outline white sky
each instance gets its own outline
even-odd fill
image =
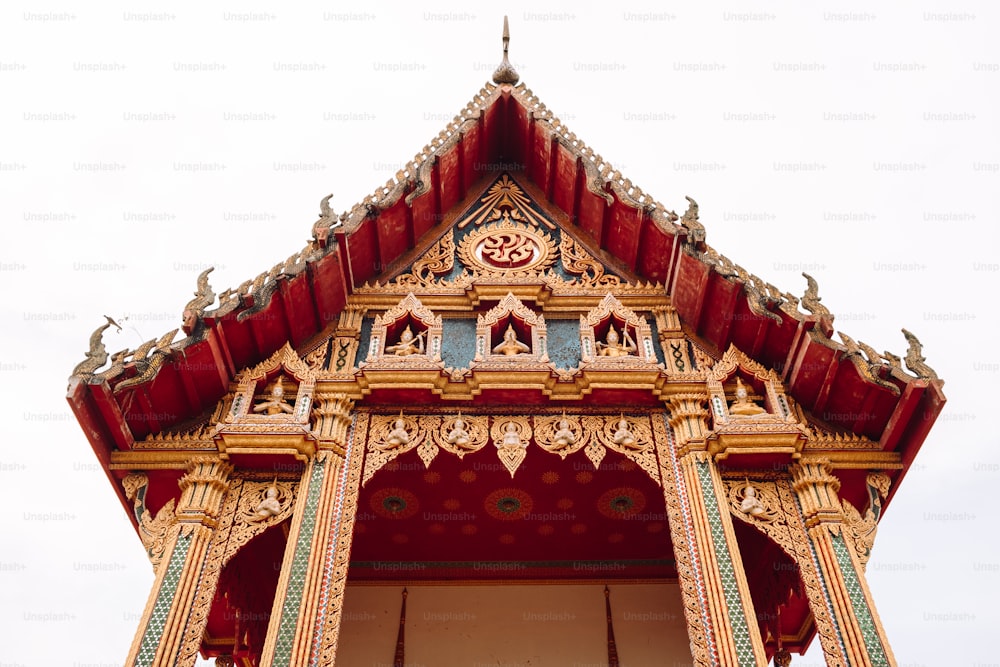
[[[0,519],[0,641],[3,665],[117,665],[124,659],[153,578],[144,552],[63,397],[65,381],[105,313],[125,322],[125,331],[106,335],[108,351],[134,347],[177,326],[200,269],[211,264],[216,292],[255,276],[304,246],[323,195],[334,192],[333,207],[342,211],[383,183],[471,99],[499,61],[502,13],[511,15],[511,57],[527,85],[584,140],[660,201],[683,213],[685,193],[698,199],[710,244],[757,275],[799,295],[802,269],[814,275],[839,329],[882,350],[905,353],[902,325],[920,336],[928,362],[945,380],[949,404],[882,522],[868,579],[900,665],[994,665],[999,571],[996,505],[1000,460],[993,428],[1000,361],[997,345],[998,232],[1000,21],[997,4],[983,2],[829,3],[806,8],[790,2],[670,4],[580,2],[546,10],[524,2],[498,3],[495,10],[396,3],[361,9],[326,3],[76,3],[9,1],[0,8],[0,281],[4,288],[0,382],[5,386],[0,484],[8,501]],[[796,665],[822,665],[818,642]]]

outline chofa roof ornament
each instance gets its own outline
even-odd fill
[[[492,78],[493,82],[499,85],[506,84],[515,85],[519,80],[519,75],[511,64],[508,59],[508,50],[510,38],[509,31],[508,18],[505,14],[504,20],[503,35],[503,58],[501,63],[494,72]]]

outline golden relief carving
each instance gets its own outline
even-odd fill
[[[471,232],[462,239],[456,251],[464,266],[471,271],[476,280],[498,278],[513,280],[536,278],[553,265],[557,257],[555,243],[548,234],[525,225],[506,219],[499,222],[482,227]]]
[[[596,434],[604,446],[625,456],[640,466],[657,484],[662,486],[658,464],[656,458],[652,435],[648,418],[640,418],[621,415],[617,418],[609,417],[605,418],[603,426]]]
[[[377,471],[400,455],[420,445],[427,434],[416,417],[400,415],[394,416],[372,415],[368,441],[368,452],[366,457],[362,485],[366,484]]]
[[[228,563],[241,547],[269,528],[280,523],[291,516],[295,503],[298,487],[298,482],[275,480],[268,482],[259,482],[244,479],[238,494],[230,532],[222,558],[222,565]],[[278,504],[272,504],[268,507],[262,507],[272,491]]]
[[[438,446],[462,459],[466,454],[478,451],[486,445],[489,439],[488,417],[467,417],[460,415],[444,418],[439,429],[436,434]]]
[[[601,417],[591,416],[585,416],[580,420],[586,432],[590,435],[589,440],[585,446],[584,453],[592,463],[595,469],[599,469],[601,463],[606,454],[606,450],[602,444],[600,438],[593,436],[601,431],[605,423],[605,419]]]
[[[566,456],[590,445],[592,432],[584,427],[578,417],[568,417],[564,414],[560,416],[537,416],[533,418],[535,442],[545,451],[559,455],[564,460]]]
[[[363,485],[379,470],[398,456],[415,448],[427,468],[441,449],[462,458],[467,454],[480,451],[490,439],[496,447],[500,460],[513,476],[523,460],[532,441],[542,449],[563,459],[581,449],[597,470],[606,455],[606,448],[621,454],[641,467],[657,484],[662,485],[648,419],[638,417],[557,415],[488,417],[459,415],[452,416],[421,415],[417,416],[398,415],[394,416],[373,415],[368,440]]]
[[[204,450],[213,451],[217,449],[213,439],[214,427],[206,425],[200,425],[188,433],[164,432],[148,435],[145,439],[134,444],[133,449],[138,450]]]
[[[815,425],[807,424],[805,428],[808,435],[808,440],[802,451],[807,451],[811,449],[841,449],[882,450],[881,443],[853,433],[832,432],[821,429]],[[805,420],[804,413],[799,419]]]
[[[615,289],[621,286],[623,282],[616,275],[606,274],[603,264],[595,259],[582,245],[568,234],[562,232],[559,248],[562,265],[567,272],[579,276],[574,281],[577,286],[587,288]]]
[[[841,500],[844,514],[844,524],[847,534],[851,537],[848,541],[853,547],[863,572],[866,568],[877,532],[877,524],[881,512],[882,500],[887,496],[890,484],[890,477],[884,473],[869,473],[866,478],[866,487],[869,494],[869,506],[863,516],[851,503],[845,500]]]
[[[780,505],[780,501],[772,490],[755,482],[746,481],[743,485],[732,484],[728,486],[728,497],[731,507],[731,511],[735,514],[745,515],[760,522],[772,522],[778,518],[779,514],[777,509]]]
[[[551,230],[557,229],[555,225],[534,210],[531,205],[532,201],[508,174],[503,174],[488,190],[486,196],[480,200],[481,205],[457,224],[458,229],[463,229],[471,223],[478,227],[484,223],[507,219],[520,222],[530,223],[534,228],[543,226]]]
[[[287,341],[283,346],[268,358],[255,366],[247,369],[238,374],[237,379],[241,381],[254,380],[260,380],[270,375],[279,367],[300,382],[315,379],[315,371],[307,365]]]
[[[429,468],[430,464],[437,455],[439,450],[437,444],[432,436],[439,428],[440,422],[440,418],[436,416],[421,416],[419,419],[420,426],[426,436],[418,446],[417,451],[418,455],[424,463],[425,468]]]
[[[440,427],[440,418],[436,416],[423,416],[417,417],[405,416],[401,413],[395,417],[375,415],[371,416],[371,424],[368,442],[368,453],[366,457],[362,485],[366,484],[373,475],[386,464],[402,454],[416,448],[419,456],[427,468],[438,453],[438,446],[431,435]]]
[[[409,273],[398,276],[390,285],[409,288],[424,287],[438,287],[442,285],[442,281],[437,277],[451,272],[454,266],[454,259],[456,250],[452,230],[450,230],[421,257],[414,262]]]
[[[557,230],[556,226],[532,208],[532,201],[506,173],[489,189],[480,206],[450,229],[402,274],[387,282],[367,283],[356,290],[357,294],[384,293],[387,288],[424,294],[463,294],[477,283],[497,284],[503,281],[540,284],[557,293],[593,295],[612,290],[620,294],[663,295],[663,285],[649,282],[634,284],[608,273],[603,264],[565,231],[560,231],[559,246],[545,230]],[[568,279],[549,270],[559,258],[564,270],[575,277]],[[464,269],[450,280],[444,277],[454,271],[456,254]],[[456,244],[455,231],[471,226],[475,227]]]
[[[695,547],[693,531],[688,525],[689,519],[681,504],[680,475],[675,473],[673,464],[677,459],[676,453],[670,445],[669,435],[662,419],[657,418],[652,421],[653,431],[656,435],[655,441],[661,465],[662,485],[668,519],[667,523],[671,538],[682,596],[683,607],[694,665],[698,667],[708,667],[717,663],[711,659],[706,639],[710,631],[704,620],[701,599],[703,587],[699,585],[699,575],[691,557]]]
[[[513,477],[517,469],[526,457],[527,448],[532,436],[532,429],[527,417],[510,416],[495,419],[492,424],[490,432],[497,450],[498,457]]]
[[[339,526],[339,533],[335,536],[336,545],[331,564],[329,560],[324,576],[329,586],[329,596],[326,602],[327,612],[318,645],[314,643],[311,653],[318,656],[317,665],[334,665],[343,608],[343,597],[347,579],[354,526],[356,516],[364,449],[360,446],[354,446],[345,462],[347,477]],[[361,413],[357,418],[355,433],[367,433],[369,416]]]
[[[168,530],[173,525],[177,523],[177,518],[175,510],[176,501],[172,497],[153,517],[145,505],[145,494],[148,489],[149,479],[145,474],[129,474],[121,481],[127,497],[133,504],[133,512],[137,521],[140,538],[155,572],[163,558]]]

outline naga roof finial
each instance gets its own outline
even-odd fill
[[[925,362],[925,358],[922,353],[922,344],[916,336],[904,328],[902,331],[909,345],[905,358],[905,363],[908,369],[914,373],[920,378],[930,380],[938,379],[936,372],[929,366]]]
[[[504,84],[516,85],[519,80],[519,75],[511,64],[508,59],[508,51],[510,38],[509,31],[508,17],[505,14],[504,18],[503,37],[503,58],[501,63],[492,75],[493,82],[499,85]]]

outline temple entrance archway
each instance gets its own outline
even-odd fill
[[[417,442],[369,476],[359,495],[337,664],[390,659],[397,641],[402,589],[407,588],[406,656],[409,662],[442,640],[455,648],[456,664],[502,660],[505,664],[578,652],[581,661],[607,661],[608,649],[604,585],[609,586],[613,629],[621,656],[642,662],[646,654],[691,660],[664,499],[647,415],[574,415],[538,410],[531,415],[465,414],[459,427],[473,438],[460,457],[446,438],[454,431],[454,415],[403,415],[404,425]],[[522,435],[531,430],[530,442],[513,473],[501,454],[507,422],[522,422]],[[380,456],[378,437],[390,438],[400,413],[386,413],[387,425],[373,414],[365,453]],[[631,457],[615,449],[614,435],[624,416],[636,436]],[[476,447],[477,426],[499,435]],[[554,443],[574,449],[564,457],[550,450]],[[430,440],[442,449],[425,465]],[[648,446],[647,469],[634,459]]]

